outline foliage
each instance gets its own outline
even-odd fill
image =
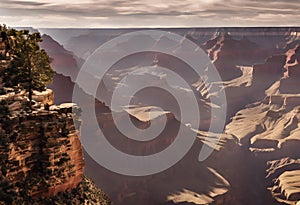
[[[10,112],[8,106],[8,102],[5,100],[1,100],[0,103],[0,123],[2,123],[6,121],[10,114]]]
[[[60,192],[56,195],[51,197],[43,198],[36,198],[34,199],[28,195],[28,191],[31,189],[28,185],[29,182],[26,182],[26,184],[15,184],[23,189],[18,193],[16,193],[11,191],[13,187],[6,181],[3,181],[2,186],[3,184],[2,190],[0,187],[0,204],[5,201],[5,204],[19,204],[30,205],[51,204],[56,205],[79,204],[91,204],[111,205],[111,203],[107,196],[103,192],[102,190],[98,189],[92,181],[85,177],[83,177],[83,181],[79,184],[77,188],[64,192]]]
[[[52,80],[54,72],[50,64],[50,58],[44,50],[40,48],[39,44],[42,40],[40,33],[31,33],[27,30],[22,30],[18,31],[14,29],[9,29],[5,26],[1,26],[1,32],[5,32],[9,46],[7,46],[8,51],[10,54],[12,59],[10,68],[6,70],[4,80],[6,86],[11,87],[16,87],[27,90],[29,96],[29,100],[32,101],[33,90],[43,91],[46,87]]]

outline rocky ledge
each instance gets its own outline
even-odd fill
[[[1,162],[0,179],[0,202],[7,204],[110,204],[106,196],[99,190],[94,185],[89,179],[83,177],[84,165],[84,161],[78,128],[80,127],[80,108],[72,103],[67,103],[57,106],[53,105],[53,93],[50,89],[41,93],[35,92],[33,98],[34,99],[32,109],[28,108],[28,99],[25,93],[21,91],[13,92],[8,92],[4,95],[0,96],[0,158]]]

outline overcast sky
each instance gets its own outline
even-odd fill
[[[27,26],[40,28],[53,27],[104,27],[108,28],[113,27],[199,27],[222,26],[300,26],[300,0],[71,0],[73,1],[65,0],[0,0],[0,24],[4,23],[10,26]]]

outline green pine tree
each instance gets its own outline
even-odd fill
[[[36,33],[30,34],[28,30],[19,31],[12,29],[6,32],[9,37],[9,52],[12,57],[11,67],[6,71],[7,78],[6,82],[9,86],[24,89],[28,92],[29,101],[31,107],[32,101],[33,90],[42,91],[46,89],[46,85],[50,83],[53,78],[54,72],[50,64],[50,58],[44,50],[40,49],[39,44],[42,40],[40,33]]]

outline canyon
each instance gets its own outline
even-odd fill
[[[186,63],[179,59],[163,53],[143,52],[128,56],[115,64],[107,71],[104,79],[98,87],[95,104],[78,104],[82,110],[82,121],[87,125],[82,131],[82,138],[87,139],[92,136],[98,139],[97,143],[103,143],[103,137],[118,150],[131,155],[146,156],[162,151],[172,144],[176,138],[179,127],[182,123],[180,119],[180,108],[171,95],[158,89],[150,88],[136,94],[131,101],[132,107],[115,111],[109,103],[114,90],[121,81],[122,77],[139,68],[143,68],[142,73],[149,76],[151,83],[166,86],[174,92],[184,96],[188,92],[192,92],[199,104],[201,120],[197,129],[185,125],[182,132],[186,135],[195,134],[196,138],[192,147],[180,161],[169,169],[153,175],[141,177],[127,176],[115,173],[103,167],[90,156],[88,148],[84,151],[86,162],[85,173],[110,196],[114,204],[130,205],[135,204],[151,205],[162,204],[179,204],[258,205],[299,204],[299,158],[299,118],[300,94],[299,85],[300,39],[299,28],[196,28],[194,29],[164,29],[167,31],[176,33],[196,43],[208,56],[220,75],[222,82],[212,82],[207,86],[204,81],[195,75]],[[86,59],[102,44],[116,37],[136,30],[132,29],[100,30],[69,30],[67,34],[54,29],[43,29],[45,41],[41,45],[53,59],[53,67],[58,70],[50,87],[56,94],[55,103],[71,102],[74,87],[85,98],[94,98],[75,84],[77,74]],[[167,120],[164,130],[155,139],[145,142],[138,142],[127,137],[118,130],[116,123],[126,120],[128,115],[135,126],[140,129],[144,129],[151,125],[161,125],[165,116]],[[223,133],[209,133],[211,103],[209,98],[219,98],[221,91],[226,93],[227,111]],[[183,87],[166,84],[163,76],[145,67],[154,65],[168,68],[182,76],[191,87],[187,92]],[[198,162],[199,153],[205,145],[215,150],[204,162]],[[143,75],[136,73],[130,77],[131,82],[143,79]],[[95,109],[97,122],[93,122],[91,108]],[[129,130],[129,135],[142,138],[137,132]],[[99,125],[103,133],[98,133],[94,126]],[[136,44],[143,44],[137,39]],[[206,67],[208,72],[213,67]],[[224,105],[214,105],[219,108]]]

